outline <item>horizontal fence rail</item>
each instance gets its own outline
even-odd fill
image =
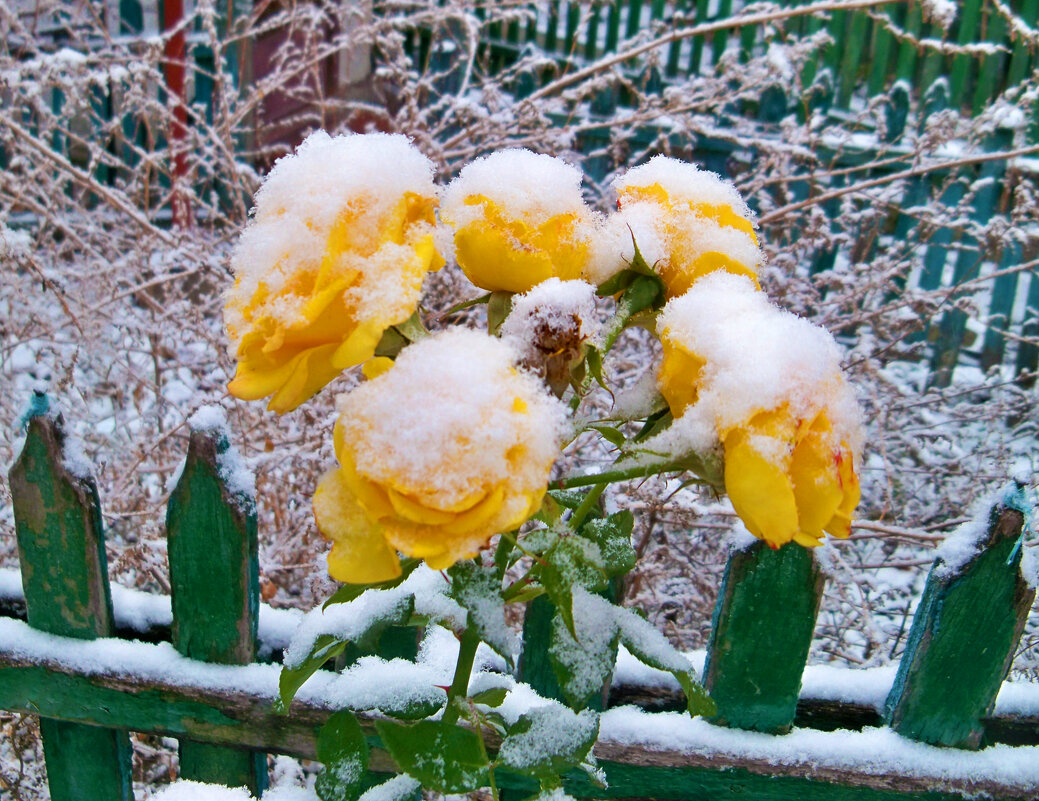
[[[704,673],[719,710],[710,722],[674,710],[678,687],[615,684],[609,694],[595,751],[610,783],[604,791],[573,774],[566,789],[579,797],[698,799],[743,792],[762,799],[858,797],[870,799],[1034,798],[1039,784],[1039,690],[1004,681],[1035,592],[1021,575],[1023,506],[1009,491],[973,529],[973,554],[935,561],[897,672],[804,667],[824,580],[810,551],[791,544],[775,551],[756,543],[731,555],[716,607]],[[192,417],[188,454],[167,509],[172,598],[108,587],[97,495],[88,463],[65,448],[62,419],[48,411],[29,420],[25,445],[10,474],[22,576],[0,572],[0,708],[39,715],[53,799],[129,799],[129,730],[179,738],[182,777],[264,789],[267,752],[315,759],[317,730],[338,707],[368,708],[356,689],[387,678],[385,663],[358,663],[343,670],[323,669],[301,689],[286,715],[275,712],[280,667],[271,661],[286,644],[300,613],[273,610],[258,603],[255,511],[221,412],[211,406]],[[524,646],[527,680],[538,686],[536,655],[546,647],[529,621]],[[503,774],[498,786],[521,793],[536,790],[522,777]],[[377,752],[370,768],[376,773],[392,770],[387,754]],[[116,631],[132,631],[138,643],[111,638]],[[372,712],[362,715],[373,739]]]

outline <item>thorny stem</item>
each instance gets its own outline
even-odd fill
[[[647,464],[643,464],[622,469],[609,470],[601,473],[568,477],[555,482],[555,488],[565,489],[617,482],[639,478],[643,478],[662,473],[683,470],[682,465],[675,461],[662,461]]]
[[[458,656],[453,680],[448,692],[447,703],[442,720],[446,723],[454,723],[459,718],[459,710],[454,701],[466,695],[477,649],[481,639],[473,627],[467,627],[461,637]]]

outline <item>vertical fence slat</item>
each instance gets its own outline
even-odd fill
[[[852,94],[859,83],[858,79],[863,51],[869,36],[870,19],[864,12],[848,12],[850,16],[844,45],[840,50],[837,99],[838,108],[848,108]]]
[[[824,584],[824,577],[809,550],[793,542],[773,551],[761,540],[744,550],[737,550],[730,556],[714,613],[705,669],[705,686],[718,708],[715,721],[732,727],[767,732],[782,732],[789,729],[793,722],[804,668],[811,642]]]
[[[912,80],[918,55],[917,48],[911,39],[918,37],[922,24],[922,5],[920,0],[912,0],[911,4],[907,9],[905,15],[904,29],[909,36],[900,43],[898,48],[895,75],[897,80]],[[919,86],[917,91],[926,91],[927,87]]]
[[[886,707],[886,718],[893,729],[904,736],[939,746],[978,747],[983,733],[982,718],[990,713],[1001,684],[1007,674],[1035,593],[1021,575],[1023,513],[1005,500],[992,509],[980,552],[962,566],[948,568],[939,558],[932,567]]]
[[[1018,383],[1022,388],[1031,389],[1037,383],[1035,374],[1039,366],[1039,347],[1035,343],[1039,338],[1039,270],[1033,269],[1029,276],[1029,287],[1021,330],[1021,341],[1015,363],[1015,373]]]
[[[952,309],[944,313],[938,327],[938,335],[932,356],[930,386],[949,387],[966,332],[967,313],[958,309]],[[1002,178],[1006,170],[1006,162],[1001,159],[982,163],[978,173],[980,186],[975,195],[970,217],[975,224],[984,225],[991,219],[1003,188]],[[954,267],[953,283],[950,291],[954,293],[961,283],[977,275],[986,256],[983,245],[975,237],[965,233],[960,240],[960,248]],[[989,138],[986,148],[989,152],[998,152],[1009,147],[1013,134],[1012,129],[1000,128]]]
[[[875,22],[872,46],[872,67],[870,73],[867,90],[870,96],[882,93],[888,86],[891,73],[891,61],[895,43],[895,39],[892,33],[880,22]],[[885,9],[879,9],[877,13],[883,15],[883,19],[888,19],[902,9],[897,6],[895,10]]]
[[[966,90],[969,85],[968,80],[974,64],[974,58],[966,54],[957,54],[952,59],[952,63],[949,71],[950,81],[951,105],[955,108],[963,108],[969,100]],[[967,45],[975,41],[980,27],[982,0],[963,0],[959,5],[959,21],[957,43],[961,45]]]
[[[85,639],[110,636],[114,630],[101,516],[96,487],[85,466],[69,460],[61,417],[37,416],[30,420],[25,445],[9,474],[17,540],[29,625],[55,635]],[[41,718],[40,727],[52,801],[128,801],[132,799],[130,746],[127,732]]]
[[[257,620],[259,602],[256,516],[253,500],[229,488],[226,478],[231,461],[230,444],[222,427],[193,429],[183,472],[169,500],[167,515],[168,550],[173,608],[173,642],[178,651],[190,658],[224,664],[247,664],[255,660]],[[180,744],[181,776],[193,780],[248,787],[254,795],[259,795],[266,785],[266,758],[262,753],[239,750],[182,740]]]
[[[998,95],[1000,84],[1000,72],[1009,66],[1004,53],[999,52],[982,56],[978,69],[978,78],[976,82],[972,105],[972,114],[977,115]],[[1006,22],[1001,14],[990,8],[988,15],[986,35],[987,40],[997,46],[1006,43]]]

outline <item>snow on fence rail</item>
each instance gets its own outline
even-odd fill
[[[285,646],[300,614],[261,606],[258,592],[257,533],[252,499],[221,420],[195,415],[186,462],[170,498],[167,517],[172,598],[167,599],[108,585],[99,502],[89,463],[66,443],[61,416],[43,412],[30,419],[23,451],[9,472],[22,573],[0,572],[0,709],[38,714],[53,799],[130,799],[129,730],[179,737],[182,777],[264,790],[267,752],[315,759],[317,731],[336,709],[390,709],[398,695],[423,683],[431,687],[449,682],[453,638],[427,640],[420,656],[416,642],[388,629],[376,649],[394,661],[357,654],[345,669],[322,671],[302,688],[286,715],[275,712],[280,667],[271,661]],[[1039,686],[1003,682],[1035,593],[1034,576],[1022,569],[1024,516],[1010,492],[935,561],[898,671],[804,667],[824,579],[808,549],[788,546],[772,552],[760,542],[732,553],[719,597],[704,672],[719,713],[709,721],[651,707],[666,707],[672,687],[648,668],[633,669],[622,655],[595,749],[610,786],[602,790],[576,774],[567,790],[578,796],[694,799],[744,791],[756,798],[831,797],[952,799],[961,797],[1036,798],[1039,791]],[[505,706],[528,707],[553,691],[537,629],[547,609],[540,598],[527,610],[522,685],[506,675],[493,678],[510,689]],[[498,785],[508,792],[533,791],[530,780],[502,774]],[[389,755],[376,750],[370,770],[389,771]]]

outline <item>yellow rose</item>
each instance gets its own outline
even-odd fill
[[[675,418],[669,448],[677,451],[720,446],[724,452],[724,484],[734,508],[750,532],[775,548],[792,540],[806,546],[818,545],[825,531],[838,537],[849,537],[852,514],[861,497],[856,465],[861,435],[857,405],[840,372],[838,347],[827,332],[773,306],[746,278],[718,274],[696,283],[686,295],[668,302],[659,319],[663,356],[657,383]]]
[[[320,531],[335,544],[328,558],[331,577],[349,583],[372,583],[396,577],[400,570],[396,551],[423,559],[436,570],[473,555],[495,534],[517,528],[540,508],[552,465],[558,453],[565,409],[532,375],[516,371],[512,348],[499,340],[471,330],[451,330],[406,347],[391,369],[341,397],[334,441],[339,467],[323,476],[314,498],[315,517]]]
[[[811,420],[794,418],[787,407],[761,412],[723,435],[725,459],[725,488],[734,508],[750,532],[775,548],[791,541],[810,547],[819,545],[824,532],[844,539],[850,535],[851,516],[860,499],[860,487],[849,442],[835,440],[827,411],[821,411]]]
[[[456,262],[476,286],[492,291],[524,292],[552,277],[569,280],[584,277],[593,257],[591,239],[596,220],[580,195],[581,172],[557,159],[525,150],[514,149],[497,152],[468,164],[446,190],[441,207],[441,218],[453,231]]]
[[[612,184],[618,196],[618,218],[629,227],[648,261],[655,266],[668,288],[668,298],[682,295],[702,276],[718,271],[746,276],[757,285],[757,271],[762,259],[752,221],[752,213],[736,189],[713,173],[700,170],[693,165],[663,156],[656,156],[647,163],[628,172]]]
[[[256,213],[243,235],[232,260],[237,279],[228,294],[225,319],[239,363],[228,391],[246,401],[270,396],[269,409],[281,413],[294,409],[348,368],[369,360],[387,327],[405,321],[417,308],[424,274],[443,265],[433,243],[435,197],[431,164],[403,137],[383,134],[332,138],[320,131],[302,144],[296,154],[279,161],[256,196]]]

